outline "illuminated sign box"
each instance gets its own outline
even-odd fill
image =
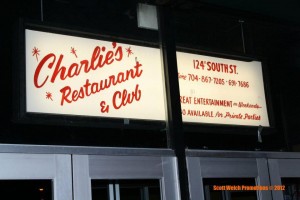
[[[257,126],[270,127],[263,78],[262,63],[259,61],[242,61],[202,55],[177,51],[177,56],[178,74],[180,90],[180,97],[183,122],[190,123],[199,123],[248,126]]]
[[[113,119],[122,119],[145,120],[165,122],[166,118],[165,113],[165,105],[163,71],[160,53],[160,48],[153,46],[142,46],[113,41],[102,40],[98,39],[71,35],[42,30],[30,27],[25,29],[24,37],[25,65],[24,73],[25,75],[25,82],[19,85],[24,84],[24,99],[21,103],[21,115],[27,115],[44,114],[50,118],[54,116],[87,117]]]

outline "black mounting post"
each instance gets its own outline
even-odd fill
[[[246,53],[245,41],[244,34],[244,30],[243,26],[244,20],[242,20],[240,19],[239,21],[241,29],[241,37],[242,41],[243,53]]]
[[[166,94],[167,104],[168,108],[167,115],[168,116],[167,123],[167,129],[168,147],[174,150],[177,157],[179,174],[180,192],[181,196],[181,200],[188,200],[189,198],[188,176],[185,150],[185,146],[184,135],[182,125],[182,117],[181,113],[180,96],[177,65],[176,54],[176,44],[174,34],[175,31],[173,26],[172,13],[170,6],[164,5],[160,5],[158,11],[159,29],[161,50],[163,58],[163,63],[165,72]]]

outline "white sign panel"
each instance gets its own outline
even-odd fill
[[[106,41],[84,38],[30,30],[26,30],[26,111],[34,113],[46,113],[76,115],[142,119],[161,120],[165,120],[164,91],[163,76],[160,53],[160,49]]]
[[[226,124],[235,125],[260,126],[270,127],[268,116],[265,95],[261,62],[255,61],[249,62],[233,60],[188,53],[177,52],[178,75],[180,88],[180,97],[183,121],[185,122],[200,123]]]

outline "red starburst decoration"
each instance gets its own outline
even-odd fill
[[[32,56],[36,56],[37,62],[38,60],[38,58],[40,50],[38,48],[34,47],[32,51]]]
[[[131,56],[133,53],[132,49],[130,48],[132,47],[127,47],[129,48],[125,48],[127,53],[128,53],[128,58],[130,54]]]
[[[74,47],[71,47],[71,53],[75,55],[76,59],[77,57],[76,51]]]
[[[46,92],[46,99],[51,99],[53,101],[52,97],[52,93],[48,92]]]

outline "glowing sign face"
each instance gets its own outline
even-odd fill
[[[26,111],[32,113],[45,113],[90,116],[142,119],[161,120],[165,120],[165,108],[163,74],[161,62],[160,50],[155,48],[98,40],[71,36],[38,31],[30,30],[26,29]]]
[[[181,52],[177,52],[178,75],[180,88],[180,97],[183,122],[202,123],[225,124],[235,125],[258,126],[270,126],[268,116],[265,95],[262,69],[261,62],[255,61],[249,62],[213,57]]]

